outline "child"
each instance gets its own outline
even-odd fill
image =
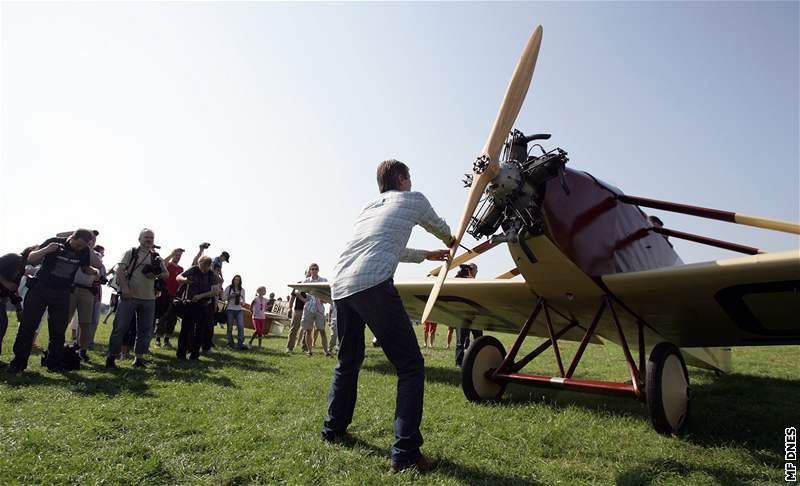
[[[252,318],[254,328],[254,332],[250,340],[250,345],[252,345],[254,339],[258,336],[258,347],[262,348],[262,339],[264,335],[265,319],[265,312],[267,311],[268,301],[264,296],[266,293],[266,288],[263,286],[257,288],[257,295],[251,304]]]
[[[424,324],[424,347],[434,348],[434,341],[437,327],[437,323],[433,321],[426,321]]]

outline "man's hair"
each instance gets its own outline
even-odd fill
[[[150,233],[154,234],[154,230],[148,228],[144,228],[140,231],[139,236],[140,239],[145,233]]]
[[[200,265],[202,263],[206,263],[211,264],[212,260],[212,258],[208,256],[201,256],[198,260],[198,265]]]
[[[377,181],[380,193],[398,189],[399,178],[401,175],[408,179],[409,175],[409,168],[403,163],[394,159],[390,159],[382,162],[378,165],[377,172]]]
[[[94,235],[90,230],[81,228],[76,230],[71,236],[71,238],[80,239],[88,243],[94,239]]]

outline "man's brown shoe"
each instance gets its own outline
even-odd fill
[[[420,472],[427,472],[432,470],[438,467],[440,461],[426,458],[425,456],[421,456],[417,461],[411,463],[403,464],[392,464],[392,472],[397,473],[407,469],[415,469]]]
[[[336,444],[348,444],[352,443],[356,441],[355,437],[350,434],[349,432],[345,431],[344,433],[334,436],[330,437],[323,435],[321,437],[323,441]]]

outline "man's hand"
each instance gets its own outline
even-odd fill
[[[450,250],[448,249],[443,249],[441,250],[428,251],[426,256],[426,260],[433,261],[444,261],[448,258]]]

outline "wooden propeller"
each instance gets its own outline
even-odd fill
[[[472,182],[453,243],[451,244],[449,257],[442,265],[425,307],[421,322],[425,322],[431,313],[448,273],[459,245],[482,194],[491,180],[495,178],[499,171],[499,157],[502,146],[518,115],[530,85],[540,48],[542,36],[542,27],[537,25],[528,41],[517,64],[507,89],[490,134],[474,168]]]

